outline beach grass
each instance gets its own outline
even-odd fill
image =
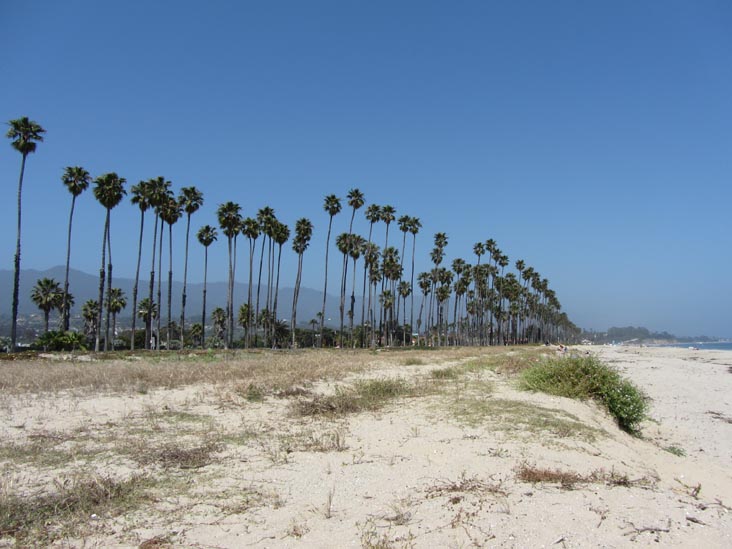
[[[591,356],[550,358],[521,372],[519,382],[522,389],[582,400],[593,399],[602,405],[614,417],[621,429],[633,434],[639,434],[640,423],[645,419],[648,409],[648,398],[641,389],[628,380],[622,377],[618,371]]]

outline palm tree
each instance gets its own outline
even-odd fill
[[[352,241],[349,251],[349,255],[353,261],[352,284],[352,291],[350,299],[349,322],[349,328],[350,336],[353,340],[353,329],[355,301],[356,268],[357,262],[361,255],[366,250],[366,240],[362,237],[358,235],[351,235]],[[352,344],[355,348],[355,341],[352,341]]]
[[[359,209],[364,205],[365,201],[364,195],[359,189],[355,188],[349,191],[347,195],[348,204],[352,209],[352,215],[349,226],[349,234],[353,233],[352,227],[356,212]]]
[[[138,206],[141,214],[140,219],[140,225],[138,251],[135,279],[133,287],[132,302],[132,307],[133,311],[137,310],[137,300],[138,294],[139,276],[141,261],[144,226],[145,213],[150,206],[150,194],[151,186],[148,181],[141,181],[136,185],[131,188],[131,203]],[[137,315],[133,312],[131,328],[131,338],[130,349],[134,351],[135,345],[136,323]]]
[[[102,261],[100,271],[100,278],[98,298],[97,303],[104,304],[104,291],[105,273],[104,269],[105,257],[105,252],[110,253],[107,265],[107,295],[111,294],[112,274],[112,264],[110,226],[111,210],[118,205],[126,193],[124,186],[126,180],[115,173],[111,172],[98,177],[94,181],[95,185],[94,192],[95,197],[106,210],[102,251]],[[102,318],[102,308],[100,305],[98,313],[97,328],[95,342],[95,352],[100,351],[100,337]],[[110,312],[108,307],[105,325],[105,338],[104,351],[108,350]]]
[[[191,215],[197,211],[203,204],[203,194],[195,187],[182,187],[179,199],[179,203],[185,213],[187,218],[186,225],[186,230],[185,253],[181,311],[180,324],[182,344],[185,337],[185,312],[186,302],[188,254],[190,225]]]
[[[192,341],[194,346],[197,345],[202,345],[203,341],[203,333],[204,331],[202,323],[194,323],[191,327],[189,331],[189,335]]]
[[[253,272],[253,263],[256,246],[256,240],[259,236],[260,232],[260,226],[257,220],[248,216],[242,223],[242,235],[247,237],[249,244],[249,270],[248,293],[247,302],[249,315],[248,324],[252,325],[252,294]],[[245,340],[245,346],[248,348],[250,344],[250,335],[248,331]]]
[[[27,156],[36,151],[37,143],[43,141],[43,134],[46,130],[34,121],[30,120],[26,117],[10,120],[8,124],[10,127],[6,135],[12,140],[11,146],[22,154],[21,167],[17,195],[17,228],[16,251],[14,261],[14,282],[12,304],[11,347],[12,352],[16,350],[17,336],[17,321],[19,298],[19,288],[21,245],[21,213],[22,209],[21,202],[24,173]]]
[[[410,284],[413,289],[414,287],[414,276],[416,241],[416,236],[422,226],[420,219],[416,217],[411,217],[409,230],[412,235],[413,243],[412,249],[411,270]],[[412,292],[410,299],[410,305],[411,309],[410,316],[410,322],[411,330],[414,331],[414,325],[413,321],[414,313],[414,292]]]
[[[298,254],[298,264],[296,280],[293,292],[293,302],[291,320],[292,347],[295,348],[295,333],[297,305],[302,274],[303,257],[304,251],[308,248],[312,235],[313,227],[311,221],[305,218],[301,218],[296,222],[295,231],[295,237],[292,244],[293,250]]]
[[[227,299],[227,307],[225,315],[225,320],[229,323],[227,327],[229,332],[224,343],[227,349],[232,341],[233,323],[233,294],[234,272],[234,251],[233,246],[235,238],[240,230],[242,222],[240,213],[241,207],[236,203],[229,201],[219,206],[217,213],[219,224],[222,230],[227,237],[228,253],[228,276]]]
[[[84,191],[88,188],[91,178],[88,172],[84,168],[78,167],[66,167],[62,177],[62,181],[72,196],[68,228],[66,265],[64,285],[63,301],[61,306],[62,326],[62,331],[68,331],[69,327],[69,313],[70,307],[68,303],[70,258],[71,246],[72,224],[76,198]]]
[[[228,322],[227,317],[227,313],[221,307],[216,307],[212,312],[211,318],[214,329],[215,337],[219,342],[223,342],[226,347],[228,338],[226,335],[226,331]]]
[[[152,326],[152,322],[158,315],[158,311],[157,304],[149,298],[143,298],[137,305],[137,309],[133,312],[133,316],[137,316],[142,319],[146,326]],[[152,334],[151,329],[148,333]],[[157,348],[157,340],[155,345]]]
[[[163,207],[161,211],[161,216],[164,222],[168,224],[169,231],[169,264],[168,281],[167,312],[167,335],[166,348],[171,349],[172,315],[172,275],[173,255],[172,232],[172,227],[180,218],[182,214],[180,202],[174,198],[172,196],[167,203]]]
[[[371,248],[372,240],[373,226],[381,219],[381,207],[375,204],[371,204],[366,209],[365,216],[369,223],[369,233],[367,243],[367,247],[364,253],[365,256],[363,278],[362,299],[362,304],[361,325],[364,326],[365,318],[366,290],[368,271],[370,264],[368,260],[368,252]]]
[[[388,245],[388,235],[390,223],[395,220],[396,216],[396,212],[395,208],[389,205],[386,205],[381,208],[380,220],[384,222],[386,226],[385,239],[385,244],[384,249],[387,249]]]
[[[268,249],[268,289],[267,304],[269,301],[269,295],[271,283],[269,282],[271,271],[271,246],[274,226],[276,222],[275,212],[273,208],[266,206],[258,210],[256,218],[260,232],[264,235],[260,252],[260,259],[257,288],[256,305],[254,312],[255,332],[255,342],[257,337],[256,331],[260,318],[260,306],[261,284],[263,265],[264,251],[265,245],[269,244]]]
[[[42,278],[38,280],[31,293],[31,298],[36,305],[44,314],[44,331],[46,334],[49,330],[49,319],[50,311],[56,308],[60,308],[64,297],[62,290],[58,282],[51,278]]]
[[[273,236],[275,242],[278,246],[276,277],[273,306],[272,310],[275,321],[277,321],[277,316],[278,298],[280,274],[282,249],[283,245],[289,240],[290,234],[290,230],[286,224],[277,222]]]
[[[126,307],[127,303],[127,299],[123,291],[119,288],[112,288],[111,291],[107,297],[107,308],[111,311],[112,317],[112,342],[113,340],[112,348],[114,351],[114,340],[116,336],[116,315]]]
[[[87,300],[82,307],[82,316],[84,320],[84,332],[87,338],[91,339],[95,338],[98,327],[97,323],[99,315],[99,309],[98,302],[94,300]]]
[[[320,341],[320,346],[322,347],[325,312],[327,294],[328,272],[329,243],[332,226],[333,217],[341,211],[341,203],[339,198],[335,194],[325,196],[323,208],[329,214],[329,222],[326,242],[325,257],[325,263],[324,286],[322,308],[321,312],[322,314],[321,318],[320,331],[321,336]]]
[[[149,181],[149,206],[155,209],[155,221],[153,233],[152,258],[149,285],[149,301],[154,304],[153,296],[155,277],[155,269],[156,249],[158,237],[158,224],[162,206],[168,201],[172,194],[171,189],[172,183],[160,176]],[[152,323],[153,317],[150,317],[150,322],[146,327],[148,331],[146,334],[146,347],[150,347],[153,339],[153,327]],[[156,349],[159,344],[159,332],[155,338]],[[159,305],[160,299],[158,295],[158,303],[155,305]],[[163,254],[161,249],[160,254]]]
[[[206,307],[207,277],[208,253],[208,248],[213,242],[217,240],[217,232],[215,228],[209,225],[205,225],[199,229],[197,236],[198,242],[204,246],[204,276],[203,291],[202,318],[201,347],[203,348],[205,344]]]

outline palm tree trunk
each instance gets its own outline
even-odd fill
[[[415,253],[416,243],[416,234],[413,234],[413,245],[412,249],[411,270],[411,276],[410,281],[412,292],[410,298],[411,305],[410,320],[410,331],[414,333],[414,325],[413,321],[414,317],[414,296],[415,292],[414,277]]]
[[[295,348],[296,342],[295,332],[296,326],[296,319],[297,305],[299,294],[300,285],[302,272],[302,268],[303,254],[299,252],[298,257],[298,266],[296,278],[295,287],[293,293],[293,301],[291,321],[292,348]]]
[[[69,331],[69,326],[68,295],[69,285],[70,253],[71,247],[72,225],[74,209],[75,205],[76,195],[72,195],[72,202],[70,212],[67,239],[67,250],[63,298],[62,307],[62,327],[63,331]]]
[[[11,343],[11,350],[16,352],[17,336],[17,321],[19,301],[19,286],[21,253],[21,214],[22,208],[21,203],[23,179],[27,154],[23,154],[22,158],[17,197],[17,229],[16,252],[14,258],[14,280],[12,308]]]
[[[258,277],[256,305],[254,321],[255,347],[257,344],[257,337],[259,321],[260,289],[261,291],[261,280],[263,265],[263,258],[265,242],[267,238],[266,233],[263,237],[261,249],[260,254],[260,260]]]
[[[109,225],[107,232],[108,260],[107,269],[108,269],[107,280],[107,300],[109,301],[111,296],[112,282],[112,261],[111,238],[111,215]],[[105,343],[104,347],[105,351],[109,350],[110,321],[111,313],[109,304],[108,302],[106,307],[105,330]],[[113,339],[114,335],[112,335]]]
[[[131,341],[130,351],[135,349],[135,334],[137,311],[137,300],[140,268],[141,264],[141,256],[143,239],[144,225],[144,211],[141,209],[141,219],[139,239],[136,272],[132,298],[133,305],[132,310]]]
[[[155,263],[156,253],[157,235],[158,221],[159,217],[155,213],[155,221],[153,235],[152,258],[149,286],[149,301],[152,308],[154,303],[153,298],[155,275]],[[148,315],[145,319],[146,335],[145,348],[149,350],[152,346],[152,315]]]
[[[158,272],[159,274],[157,286],[157,296],[158,312],[156,320],[156,330],[157,332],[155,340],[157,349],[161,348],[160,340],[161,338],[161,330],[162,308],[162,292],[161,288],[162,276],[162,262],[164,227],[164,223],[161,218],[160,227],[160,242],[158,256]]]
[[[231,290],[230,309],[228,319],[228,331],[229,347],[233,347],[234,335],[234,298],[236,273],[237,259],[237,235],[235,234],[233,238],[233,253],[232,272],[230,286],[231,284]]]
[[[201,348],[205,348],[205,337],[206,315],[206,303],[207,281],[207,274],[208,252],[208,248],[209,247],[205,246],[204,261],[204,273],[203,292],[202,315],[202,321]]]
[[[95,337],[95,352],[99,352],[101,348],[100,344],[102,317],[105,276],[105,266],[107,242],[107,234],[109,222],[109,210],[107,210],[103,235],[102,259],[101,264],[98,296],[97,305],[97,327]]]
[[[231,309],[232,291],[232,280],[233,276],[232,263],[232,237],[227,235],[228,255],[228,273],[227,296],[227,317]],[[229,337],[227,333],[224,338],[224,343],[225,349],[229,349]],[[228,329],[228,319],[226,322]]]
[[[248,293],[247,303],[248,307],[247,316],[248,314],[247,325],[249,328],[246,335],[246,347],[249,348],[251,344],[251,328],[253,319],[252,316],[252,293],[253,271],[253,261],[256,248],[256,241],[250,237],[249,240],[249,270]]]
[[[347,258],[347,254],[343,253],[343,260],[341,284],[339,312],[340,314],[339,343],[340,348],[343,348],[343,338],[344,320],[345,304],[346,282],[348,261]]]
[[[169,261],[168,284],[167,309],[167,349],[170,350],[171,346],[171,334],[172,324],[171,320],[172,306],[172,262],[173,258],[172,233],[172,224],[169,224]]]
[[[324,285],[323,298],[320,322],[320,334],[319,347],[322,348],[323,342],[323,332],[325,316],[326,300],[327,294],[328,272],[329,243],[331,232],[333,216],[330,216],[326,242]]]
[[[273,308],[273,317],[276,323],[277,319],[278,293],[279,289],[280,269],[281,265],[282,245],[279,245],[278,255],[277,260],[276,279],[275,286]]]
[[[48,333],[49,329],[49,322],[50,310],[44,310],[44,333]]]
[[[182,298],[180,322],[180,332],[181,346],[183,346],[185,339],[185,311],[187,295],[187,267],[188,263],[189,241],[190,224],[191,214],[187,214],[186,236],[185,249],[184,270],[182,294]]]

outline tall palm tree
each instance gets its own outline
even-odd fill
[[[290,237],[290,230],[286,224],[278,222],[274,234],[274,240],[278,247],[276,277],[273,306],[272,310],[275,321],[277,321],[278,298],[281,262],[282,248],[289,239]]]
[[[259,230],[263,236],[260,254],[260,259],[257,288],[256,305],[254,312],[255,332],[255,341],[256,339],[256,330],[258,326],[260,318],[260,306],[261,284],[263,267],[264,249],[266,244],[268,248],[268,281],[271,270],[270,268],[271,262],[271,247],[273,227],[276,222],[275,212],[273,208],[266,206],[258,210],[256,218],[259,225]],[[268,283],[268,296],[269,294],[271,284]]]
[[[17,321],[19,298],[19,287],[21,248],[21,217],[22,207],[21,203],[22,189],[26,160],[28,155],[36,151],[37,143],[43,141],[43,134],[46,130],[34,121],[30,120],[26,116],[19,119],[10,120],[8,124],[10,127],[6,135],[12,140],[11,144],[22,156],[17,195],[17,228],[16,251],[14,259],[14,280],[12,304],[11,347],[12,352],[16,350],[17,336]]]
[[[138,248],[138,252],[135,279],[133,287],[132,300],[132,308],[133,312],[132,316],[130,349],[134,351],[135,347],[136,324],[137,314],[134,312],[137,311],[139,276],[141,261],[145,214],[150,206],[150,194],[151,186],[148,181],[141,181],[136,185],[132,186],[131,191],[131,203],[138,206],[140,213],[140,226]]]
[[[228,254],[228,276],[227,299],[227,307],[225,319],[227,323],[228,332],[224,343],[227,350],[233,341],[233,295],[234,273],[234,250],[233,246],[236,237],[241,228],[242,221],[240,213],[241,207],[235,203],[230,201],[218,206],[217,215],[220,227],[227,238]]]
[[[352,234],[353,230],[352,227],[356,212],[359,209],[364,205],[365,201],[364,195],[359,189],[355,188],[350,190],[347,195],[348,204],[352,209],[352,214],[349,226],[349,234]]]
[[[364,253],[365,258],[364,263],[362,298],[361,325],[364,326],[365,318],[366,290],[366,283],[368,274],[368,270],[372,262],[369,261],[369,254],[366,252],[371,250],[373,227],[381,218],[381,207],[375,204],[371,204],[366,209],[365,216],[369,223],[369,233],[367,241],[367,249]]]
[[[133,311],[133,316],[138,316],[144,322],[145,326],[152,326],[153,321],[158,315],[158,308],[155,302],[148,298],[143,298],[137,305],[137,309]]]
[[[351,241],[351,233],[342,233],[336,237],[336,246],[343,255],[343,263],[341,281],[339,308],[339,315],[340,319],[339,330],[339,345],[342,349],[343,338],[344,320],[345,304],[346,284],[348,257],[352,243]]]
[[[297,305],[302,275],[303,255],[309,245],[312,235],[313,227],[311,221],[305,218],[301,218],[296,222],[295,231],[295,236],[293,240],[292,246],[298,257],[298,265],[296,279],[293,294],[293,302],[291,320],[292,347],[295,348],[295,333]]]
[[[200,228],[197,234],[197,238],[200,244],[204,246],[204,273],[203,294],[201,332],[201,348],[205,346],[206,305],[207,280],[208,248],[213,242],[217,240],[217,232],[215,228],[209,225],[205,225]]]
[[[69,294],[69,275],[71,246],[72,224],[76,198],[89,187],[91,178],[88,172],[84,168],[78,167],[66,167],[62,177],[62,181],[72,196],[68,228],[67,243],[67,249],[65,275],[63,290],[64,290],[61,308],[62,322],[62,331],[68,331],[69,327],[69,312],[70,308],[67,297]]]
[[[329,242],[331,233],[333,217],[341,211],[341,201],[335,194],[325,196],[323,208],[329,214],[329,222],[326,242],[325,257],[324,289],[323,294],[322,310],[321,311],[322,315],[320,319],[320,345],[322,348],[325,311],[327,295],[328,273]]]
[[[102,254],[102,261],[100,271],[100,278],[98,298],[97,303],[105,304],[104,293],[105,272],[104,267],[106,252],[110,253],[107,264],[107,295],[111,294],[112,274],[112,264],[110,226],[111,210],[119,204],[126,192],[124,188],[126,180],[115,173],[111,172],[95,178],[94,196],[106,210],[103,239]],[[102,321],[102,305],[99,306],[95,344],[95,352],[100,351],[100,336]],[[108,307],[105,325],[105,336],[104,351],[108,350],[110,312]]]
[[[87,300],[82,307],[82,316],[84,320],[84,332],[87,338],[91,339],[95,338],[98,327],[97,323],[99,315],[98,308],[99,310],[98,302],[94,300]]]
[[[366,240],[362,237],[358,235],[352,235],[352,242],[349,250],[349,254],[353,262],[352,283],[352,291],[350,299],[349,322],[349,330],[350,336],[353,340],[353,329],[355,301],[356,268],[357,262],[361,255],[365,251],[366,245]],[[352,341],[352,344],[355,348],[355,341]]]
[[[260,232],[260,226],[257,220],[248,216],[242,223],[242,235],[248,238],[249,246],[249,271],[248,290],[247,303],[248,307],[247,311],[250,316],[247,320],[249,326],[253,324],[252,311],[252,295],[253,273],[253,264],[256,247],[256,240],[259,236]],[[245,341],[245,345],[248,349],[250,345],[250,334],[247,330]]]
[[[152,257],[149,285],[149,293],[148,298],[150,302],[158,306],[160,299],[158,294],[158,303],[155,303],[153,297],[155,277],[155,265],[158,236],[158,224],[160,220],[161,207],[167,202],[172,195],[171,187],[172,183],[160,176],[149,181],[149,199],[150,207],[154,208],[155,212],[155,220],[153,234]],[[149,348],[153,339],[153,320],[158,317],[149,316],[149,322],[146,326],[146,348]],[[155,347],[159,348],[159,332],[155,338]],[[162,255],[162,249],[159,254]]]
[[[31,297],[36,306],[44,313],[44,331],[46,334],[49,330],[49,316],[52,309],[60,308],[63,298],[63,292],[58,282],[51,278],[42,278],[38,280],[31,293]]]
[[[164,205],[161,212],[161,216],[164,222],[168,225],[169,241],[169,259],[167,309],[167,335],[166,348],[171,349],[172,313],[172,276],[173,256],[172,227],[180,218],[182,214],[181,203],[172,196],[166,205]]]
[[[416,248],[416,236],[421,228],[422,226],[420,219],[416,217],[412,217],[410,221],[409,231],[412,235],[412,248],[411,269],[410,284],[413,289],[414,287],[415,254]],[[410,329],[414,332],[414,324],[413,320],[414,314],[414,292],[412,292],[410,299],[410,305],[411,309],[410,316]]]
[[[180,320],[181,342],[183,343],[185,336],[185,313],[187,293],[187,278],[188,256],[190,225],[191,215],[197,211],[203,204],[203,194],[195,187],[182,187],[179,199],[179,203],[186,215],[186,229],[185,252],[183,282],[181,312]]]
[[[127,305],[127,299],[121,288],[112,288],[111,291],[107,297],[107,308],[111,311],[112,317],[112,341],[113,343],[116,336],[116,317]],[[111,347],[114,351],[114,342]]]
[[[219,307],[217,307],[212,311],[211,318],[216,339],[220,342],[224,343],[225,347],[227,346],[228,336],[226,336],[227,325],[228,323],[226,311]]]

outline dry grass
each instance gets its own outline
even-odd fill
[[[505,496],[509,494],[502,488],[502,481],[496,481],[491,478],[488,480],[482,480],[477,476],[469,477],[464,471],[456,481],[444,480],[438,481],[438,483],[429,487],[425,490],[428,497],[439,497],[447,495],[462,494],[466,493],[481,494],[491,494]]]
[[[145,498],[145,489],[151,485],[151,481],[144,477],[133,477],[127,480],[121,481],[106,477],[82,477],[78,476],[55,481],[54,493],[46,493],[31,497],[25,497],[11,493],[5,487],[0,492],[0,538],[13,538],[18,546],[39,546],[46,545],[60,538],[77,534],[93,513],[97,516],[116,515],[140,504]]]
[[[385,351],[376,353],[344,350],[252,351],[126,352],[72,355],[62,353],[43,355],[54,358],[42,358],[36,355],[14,355],[14,360],[0,363],[0,392],[7,394],[52,392],[71,390],[78,392],[146,392],[158,388],[168,389],[196,384],[239,384],[249,398],[273,392],[282,394],[308,385],[314,381],[325,379],[338,379],[376,365],[403,366],[405,362],[423,363],[447,360],[459,360],[484,351],[468,348],[459,348],[434,351]]]
[[[351,387],[337,389],[335,395],[319,395],[307,400],[298,401],[295,406],[296,413],[303,416],[326,416],[335,417],[353,413],[377,410],[395,398],[412,394],[414,389],[401,379],[373,379],[375,380],[359,381]]]
[[[534,484],[543,483],[558,484],[565,489],[574,489],[577,485],[594,484],[603,484],[609,486],[634,487],[647,487],[652,485],[653,481],[647,478],[631,479],[626,475],[613,470],[609,472],[602,469],[595,470],[588,474],[583,475],[574,471],[563,471],[559,469],[543,468],[524,462],[518,466],[516,476],[518,480]]]

